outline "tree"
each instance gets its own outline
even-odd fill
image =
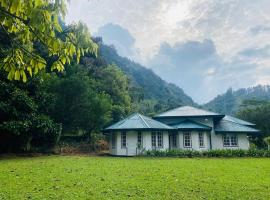
[[[49,90],[53,91],[56,97],[56,102],[55,106],[52,111],[51,114],[58,123],[63,123],[63,131],[67,133],[74,132],[81,130],[90,138],[93,131],[101,132],[99,130],[111,120],[111,100],[109,95],[102,91],[96,91],[97,85],[96,81],[89,76],[86,69],[80,65],[76,65],[74,66],[68,66],[65,76],[60,78],[56,77],[50,84]]]
[[[17,0],[0,0],[0,22],[1,20],[0,31],[1,35],[0,40],[1,45],[0,50],[0,69],[5,70],[8,74],[7,76],[9,80],[21,80],[26,83],[27,79],[27,76],[32,76],[33,73],[36,74],[47,66],[52,70],[56,70],[62,72],[66,63],[70,64],[70,62],[75,55],[77,62],[79,62],[80,56],[87,52],[97,55],[97,46],[92,40],[86,26],[81,23],[72,25],[67,27],[63,30],[59,22],[59,18],[64,18],[66,11],[66,7],[65,0],[29,0],[25,1]],[[36,45],[37,44],[42,45],[51,61],[48,63],[45,56],[40,53]]]
[[[249,121],[255,124],[256,124],[256,128],[262,132],[258,135],[254,136],[251,136],[251,138],[252,142],[256,144],[259,147],[265,147],[265,143],[262,139],[270,135],[270,103],[266,102],[262,103],[263,102],[258,103],[253,101],[247,102],[249,101],[245,101],[245,105],[237,114],[238,117],[245,120]]]
[[[3,72],[0,72],[0,152],[7,151],[5,152],[14,151],[29,151],[34,147],[39,148],[43,147],[47,149],[55,144],[59,131],[59,125],[54,122],[47,114],[44,109],[46,106],[45,102],[50,102],[50,96],[44,92],[42,85],[43,82],[39,76],[24,84],[9,81],[4,78]]]

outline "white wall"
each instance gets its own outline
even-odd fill
[[[189,131],[191,134],[192,145],[191,148],[184,147],[184,142],[183,133],[184,133],[183,131],[179,131],[178,134],[178,142],[179,146],[178,147],[179,149],[192,150],[196,150],[200,151],[209,149],[210,147],[210,141],[209,136],[210,134],[211,133],[202,131],[204,138],[204,147],[199,147],[199,132],[197,131]]]
[[[116,137],[116,142],[115,149],[112,149],[112,140],[110,136],[110,153],[111,155],[128,156],[133,156],[140,152],[139,151],[137,148],[137,143],[138,131],[126,131],[127,148],[121,148],[121,131],[120,133],[119,131],[115,133]],[[151,135],[152,132],[150,131],[142,131],[142,148],[146,150],[152,150]],[[165,150],[169,148],[169,138],[168,133],[167,131],[163,131],[163,148],[159,148],[159,150]]]
[[[215,134],[215,136],[216,137],[212,138],[213,149],[241,149],[248,150],[249,148],[249,141],[247,137],[247,134],[236,134],[236,135],[238,138],[238,146],[234,147],[224,147],[223,144],[223,135],[221,134]],[[228,135],[230,135],[229,133]]]
[[[127,143],[127,148],[121,148],[121,132],[115,132],[116,138],[116,145],[114,150],[111,144],[112,141],[110,136],[110,154],[114,155],[125,156],[132,156],[138,154],[139,150],[137,148],[137,137],[138,131],[126,131]],[[206,150],[210,150],[210,132],[204,132],[204,147],[199,147],[199,138],[198,131],[191,131],[192,144],[192,148],[185,148],[183,144],[183,132],[179,131],[177,135],[177,148],[182,149],[198,150],[199,151]],[[249,141],[246,134],[237,134],[238,138],[238,147],[223,147],[223,139],[222,134],[216,134],[212,131],[212,149],[249,149]],[[152,150],[151,137],[151,131],[142,131],[142,148],[146,150]],[[163,131],[163,148],[159,150],[164,150],[169,149],[169,135],[167,131]]]

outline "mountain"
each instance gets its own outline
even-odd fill
[[[117,52],[113,46],[109,46],[102,43],[102,38],[98,42],[100,47],[99,50],[100,56],[105,59],[107,63],[117,65],[128,77],[130,81],[130,91],[134,104],[137,104],[137,111],[144,113],[150,114],[154,112],[159,112],[175,107],[182,105],[194,105],[192,98],[185,94],[183,90],[177,86],[173,84],[167,82],[163,80],[151,70],[127,58],[119,56]]]
[[[233,115],[240,109],[241,109],[241,105],[247,100],[266,101],[264,100],[269,101],[270,99],[270,86],[268,85],[258,85],[258,86],[246,88],[239,89],[235,91],[231,90],[233,89],[228,89],[226,93],[219,95],[215,98],[203,106],[203,107],[216,112]]]

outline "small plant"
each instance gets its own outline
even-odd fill
[[[265,138],[264,137],[264,142],[267,144],[268,148],[269,151],[270,149],[270,136]]]

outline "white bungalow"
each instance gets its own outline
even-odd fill
[[[158,115],[152,119],[137,113],[131,115],[125,119],[104,129],[104,132],[110,136],[110,154],[114,155],[129,156],[137,155],[144,150],[150,150],[157,149],[161,150],[172,149],[200,150],[219,149],[249,149],[249,144],[248,135],[258,133],[259,131],[253,128],[254,124],[232,117],[188,106],[183,106]]]

